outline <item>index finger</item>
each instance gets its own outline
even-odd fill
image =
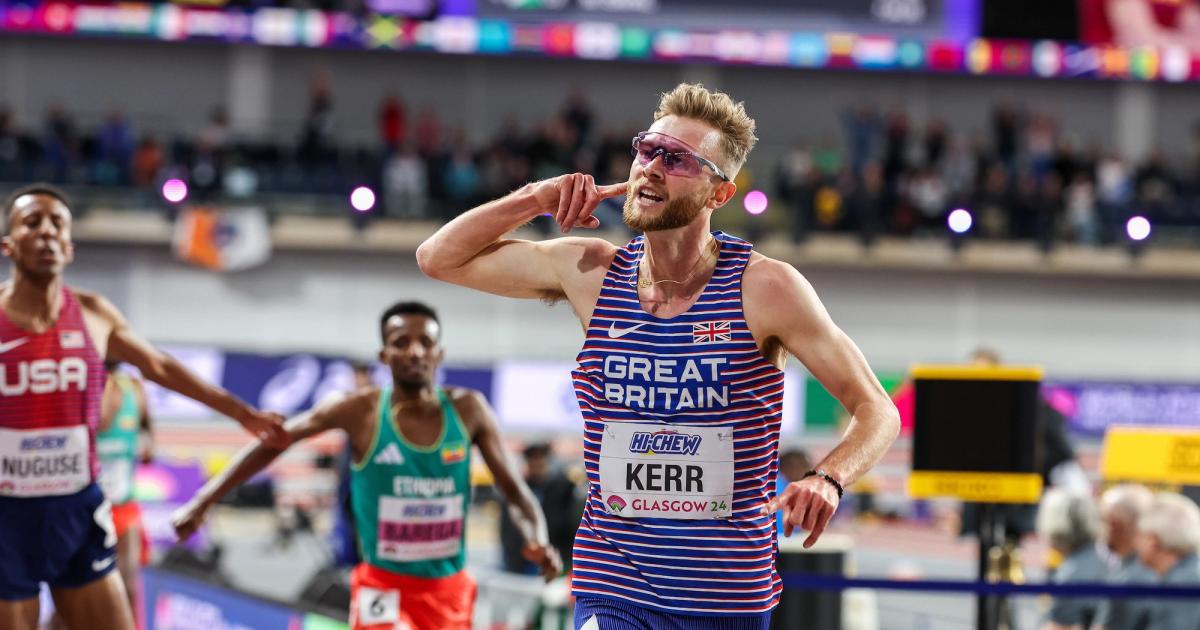
[[[614,184],[599,186],[596,187],[601,198],[609,198],[619,196],[625,194],[628,190],[630,182],[626,181]]]
[[[832,513],[827,507],[821,508],[815,524],[809,535],[803,544],[804,548],[810,548],[817,540],[823,532],[831,518]]]

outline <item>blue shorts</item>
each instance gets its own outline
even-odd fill
[[[40,581],[52,587],[78,587],[99,579],[115,568],[117,538],[111,515],[111,507],[97,484],[93,484],[73,495],[29,498],[0,497],[0,600],[22,600],[38,597]]]
[[[579,597],[575,603],[574,630],[769,630],[771,612],[751,615],[720,616],[714,615],[686,615],[664,612],[610,598],[592,597]]]

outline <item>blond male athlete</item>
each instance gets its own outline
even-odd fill
[[[684,83],[662,96],[652,126],[632,139],[633,162],[627,182],[597,187],[591,176],[576,173],[536,182],[465,213],[442,227],[417,250],[417,262],[430,277],[507,297],[567,300],[586,333],[573,378],[582,415],[589,498],[573,550],[576,629],[686,628],[690,630],[766,628],[782,587],[773,562],[777,549],[772,514],[782,508],[787,533],[797,526],[810,532],[805,544],[816,542],[838,506],[843,489],[875,465],[899,432],[899,415],[856,346],[832,321],[809,284],[792,266],[754,252],[747,242],[710,229],[710,216],[736,194],[735,177],[755,142],[755,122],[728,95]],[[811,472],[774,495],[786,355],[794,355],[853,415],[843,439]],[[643,235],[620,247],[596,238],[566,237],[536,243],[504,237],[541,213],[553,213],[562,231],[599,226],[592,213],[602,199],[625,195],[624,221]]]

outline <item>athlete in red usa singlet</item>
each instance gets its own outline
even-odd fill
[[[132,332],[121,315],[104,297],[65,286],[62,271],[73,260],[72,217],[66,196],[52,187],[38,184],[17,190],[4,204],[5,231],[0,250],[11,261],[11,277],[0,286],[0,629],[37,630],[39,582],[49,584],[58,611],[69,628],[108,630],[133,630],[133,617],[120,577],[115,572],[117,539],[109,503],[99,486],[95,436],[105,384],[105,361],[125,361],[138,368],[146,377],[235,419],[251,432],[280,444],[287,443],[281,416],[255,410],[225,391],[205,383],[172,358],[152,347]]]

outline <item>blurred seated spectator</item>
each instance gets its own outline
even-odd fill
[[[407,136],[407,117],[404,104],[396,94],[392,93],[386,97],[379,110],[379,130],[382,143],[388,153],[396,150],[405,143]]]
[[[1142,563],[1153,571],[1164,586],[1200,586],[1200,562],[1196,556],[1200,546],[1200,508],[1190,499],[1177,493],[1159,493],[1138,522],[1137,551]],[[1189,630],[1200,627],[1200,601],[1192,599],[1156,599],[1149,602],[1150,612],[1146,630]]]
[[[132,176],[132,183],[135,187],[145,189],[153,189],[156,185],[164,165],[164,157],[162,149],[157,140],[150,136],[145,136],[139,143],[133,155]]]
[[[1109,554],[1108,563],[1111,571],[1109,582],[1115,585],[1145,585],[1157,582],[1157,576],[1147,567],[1141,563],[1135,548],[1138,533],[1137,522],[1153,503],[1153,493],[1145,486],[1134,484],[1120,484],[1109,489],[1101,496],[1100,507],[1104,542]],[[1094,630],[1138,630],[1147,627],[1149,610],[1145,601],[1137,598],[1111,598],[1101,604]]]
[[[426,217],[426,210],[428,179],[426,165],[413,144],[409,143],[385,162],[383,175],[384,195],[387,216],[413,219]]]
[[[1048,546],[1063,557],[1063,561],[1055,570],[1051,581],[1055,584],[1069,584],[1076,583],[1097,584],[1107,581],[1109,568],[1097,549],[1097,540],[1100,526],[1098,511],[1090,495],[1052,487],[1043,497],[1037,512],[1037,533]],[[1100,598],[1075,596],[1054,596],[1042,626],[1042,630],[1071,630],[1089,628],[1096,619],[1101,603]]]

